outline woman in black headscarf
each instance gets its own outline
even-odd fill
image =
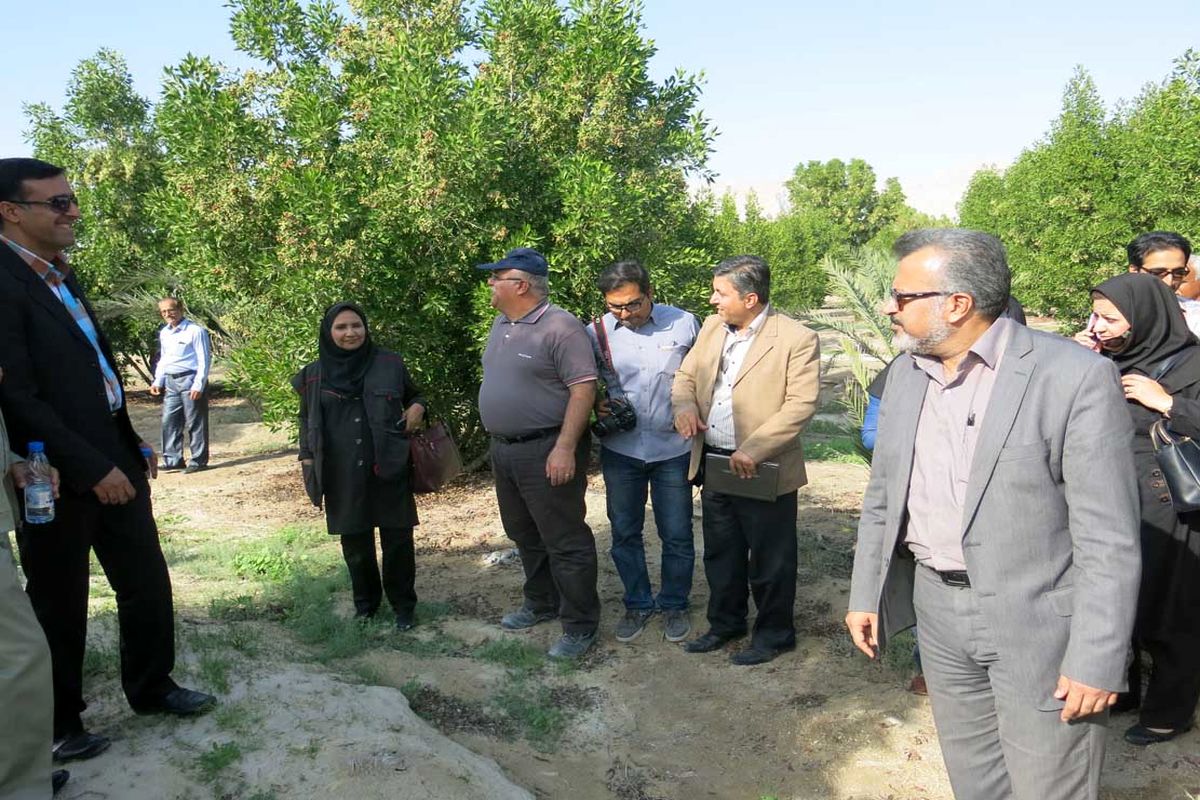
[[[1140,708],[1139,723],[1126,730],[1125,737],[1131,744],[1144,745],[1166,741],[1190,729],[1200,690],[1200,512],[1176,513],[1150,442],[1149,428],[1164,417],[1173,432],[1200,439],[1200,344],[1187,328],[1178,300],[1163,282],[1149,275],[1123,274],[1102,283],[1092,291],[1094,319],[1088,330],[1100,348],[1118,366],[1135,429],[1134,448],[1141,508],[1142,576],[1135,627],[1129,693],[1120,697],[1116,710]],[[1141,650],[1151,655],[1152,667],[1144,696],[1141,692]]]
[[[419,521],[411,487],[408,431],[418,429],[424,416],[424,400],[410,378],[401,356],[373,345],[364,311],[352,303],[339,303],[328,309],[321,323],[318,360],[309,364],[293,377],[292,384],[300,396],[300,452],[306,489],[313,504],[319,506],[324,498],[328,533],[339,536],[351,580],[356,618],[371,618],[377,611],[385,592],[395,614],[398,631],[413,627],[416,600],[413,528]],[[374,530],[378,526],[382,552],[382,580],[376,556]]]

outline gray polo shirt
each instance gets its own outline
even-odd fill
[[[581,322],[571,314],[545,301],[520,319],[511,320],[501,313],[494,320],[483,356],[483,376],[478,402],[481,419],[488,432],[505,436],[519,436],[542,429],[560,426],[564,421],[571,385],[597,380],[597,372],[591,345]]]

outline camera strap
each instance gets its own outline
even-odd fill
[[[592,321],[594,331],[596,335],[599,346],[600,352],[609,371],[615,374],[615,369],[613,365],[613,360],[607,334],[605,330],[602,317],[595,317]]]

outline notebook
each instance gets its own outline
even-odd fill
[[[705,453],[705,462],[704,489],[711,491],[731,495],[769,501],[773,501],[778,497],[779,465],[773,462],[763,462],[757,465],[757,474],[751,478],[742,478],[733,473],[730,466],[730,456],[713,453]]]

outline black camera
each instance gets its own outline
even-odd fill
[[[605,417],[597,419],[591,426],[592,433],[598,438],[602,438],[611,434],[632,430],[637,424],[636,412],[628,400],[615,398],[610,394],[608,396],[610,413]]]

